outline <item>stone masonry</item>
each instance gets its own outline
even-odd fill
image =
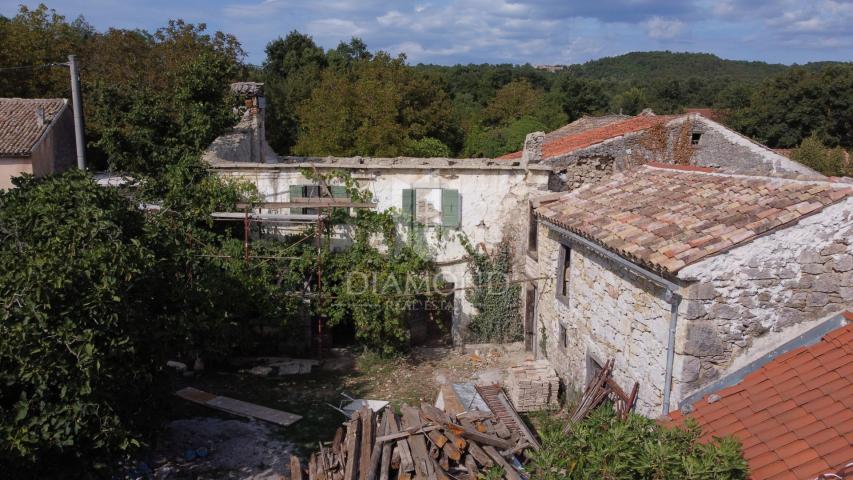
[[[569,390],[581,391],[588,380],[591,361],[602,365],[609,359],[615,359],[613,377],[618,384],[631,385],[635,381],[640,382],[637,412],[648,415],[659,415],[662,402],[670,306],[664,299],[661,289],[613,265],[609,261],[581,248],[572,249],[568,300],[558,299],[556,295],[556,267],[558,263],[561,237],[549,229],[542,226],[539,230],[539,277],[549,277],[538,282],[536,339],[540,356],[547,358],[565,382]],[[565,333],[561,339],[561,328]]]
[[[751,358],[764,353],[779,342],[767,340],[787,338],[783,333],[853,306],[853,198],[828,207],[824,211],[802,220],[797,224],[686,268],[678,276],[692,284],[684,290],[682,325],[677,351],[675,392],[688,393],[740,366],[739,358]]]
[[[521,365],[509,368],[505,383],[505,388],[509,398],[516,410],[523,412],[536,411],[558,407],[559,379],[554,369],[547,360],[529,360]]]

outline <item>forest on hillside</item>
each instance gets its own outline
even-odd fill
[[[68,53],[76,53],[81,60],[89,147],[100,167],[149,173],[159,171],[180,155],[180,144],[202,145],[210,135],[234,121],[221,106],[227,101],[226,83],[237,80],[264,81],[268,104],[267,138],[279,154],[320,155],[492,157],[519,149],[527,132],[555,129],[584,115],[612,113],[635,114],[648,107],[657,113],[679,113],[686,108],[711,107],[722,111],[729,126],[773,148],[796,148],[807,138],[825,147],[853,148],[853,63],[823,62],[798,66],[726,60],[704,53],[636,52],[571,66],[553,73],[527,65],[410,65],[404,57],[373,50],[357,37],[326,51],[309,36],[293,30],[267,43],[263,65],[248,65],[238,38],[223,32],[208,33],[205,26],[174,21],[155,31],[110,29],[98,32],[81,17],[71,21],[45,6],[30,10],[24,7],[12,18],[0,18],[0,43],[20,47],[0,50],[0,68],[41,65],[64,61]],[[67,72],[57,68],[26,68],[1,71],[0,95],[30,97],[68,96]]]

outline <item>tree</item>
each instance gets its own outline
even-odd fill
[[[267,136],[271,146],[279,153],[287,154],[296,143],[298,134],[299,120],[296,112],[300,104],[310,97],[311,92],[317,84],[322,71],[327,66],[327,60],[322,48],[318,47],[310,36],[292,30],[285,38],[279,38],[269,43],[266,48],[266,59],[263,66],[263,75],[265,83],[265,92],[268,99],[267,115],[268,119]]]
[[[853,176],[853,165],[845,163],[845,152],[841,147],[829,148],[824,145],[817,136],[814,134],[804,139],[800,146],[792,151],[791,159],[810,167],[827,176]]]
[[[495,96],[483,111],[483,122],[489,126],[506,126],[522,117],[534,115],[537,106],[541,100],[543,93],[533,88],[528,81],[522,79],[511,82],[498,89]]]
[[[853,144],[853,65],[832,65],[816,70],[794,68],[764,83],[754,91],[748,105],[733,112],[730,122],[736,129],[772,147],[790,148],[795,146],[814,133],[824,144],[850,148]]]
[[[598,113],[604,110],[609,104],[609,100],[600,83],[596,81],[576,77],[569,74],[562,74],[556,81],[551,90],[562,99],[563,109],[569,122],[576,120],[586,114]]]
[[[621,113],[627,115],[638,115],[648,104],[644,91],[636,87],[632,87],[613,98],[613,102],[612,111]]]
[[[157,262],[153,252],[140,242],[145,228],[142,212],[112,189],[101,188],[79,170],[60,175],[37,180],[30,177],[17,178],[16,188],[0,193],[0,227],[7,241],[0,243],[0,291],[5,301],[0,315],[0,463],[7,475],[61,467],[63,462],[82,462],[90,467],[99,460],[114,459],[141,442],[143,432],[150,431],[152,417],[161,403],[156,380],[161,374],[164,359],[163,340],[170,328],[154,310],[155,305],[140,302],[146,295],[146,276]]]

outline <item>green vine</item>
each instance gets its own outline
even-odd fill
[[[460,241],[468,255],[468,270],[474,284],[472,289],[466,290],[466,299],[477,309],[477,313],[471,321],[468,328],[473,340],[481,342],[511,342],[521,340],[523,335],[520,318],[520,299],[521,287],[517,284],[511,284],[513,268],[512,246],[506,241],[499,243],[492,255],[477,250],[464,235],[460,235]]]

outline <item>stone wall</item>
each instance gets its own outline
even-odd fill
[[[565,171],[571,180],[575,169],[580,169],[582,173],[588,169],[588,162],[594,159],[609,159],[612,170],[620,171],[635,165],[651,161],[666,163],[687,163],[691,165],[720,168],[732,173],[743,173],[790,176],[820,176],[814,170],[791,160],[737,133],[718,123],[698,115],[687,115],[671,120],[662,127],[664,138],[652,138],[658,129],[653,128],[643,132],[626,134],[568,154],[546,160],[556,171]],[[699,134],[698,143],[694,145],[691,138],[693,133]],[[566,182],[565,190],[573,190],[572,183]]]
[[[538,244],[539,275],[552,277],[538,282],[537,315],[537,340],[539,356],[547,358],[570,389],[582,390],[587,380],[590,358],[602,365],[609,359],[615,359],[614,380],[628,390],[636,380],[640,383],[637,412],[655,417],[660,414],[666,364],[666,353],[671,306],[663,299],[663,291],[654,285],[612,265],[610,261],[580,247],[573,248],[571,254],[569,297],[567,303],[556,297],[556,270],[559,258],[560,236],[549,229],[541,225]],[[566,345],[560,345],[560,324],[566,331]]]
[[[679,274],[680,279],[694,283],[684,290],[685,301],[679,331],[676,365],[676,378],[673,398],[679,398],[773,348],[790,337],[788,331],[798,332],[815,321],[853,305],[853,199],[849,199],[828,207],[819,213],[801,220],[798,224],[757,239],[745,245],[685,268]]]
[[[588,157],[578,158],[575,162],[565,168],[554,172],[550,175],[548,187],[550,191],[555,192],[571,191],[585,184],[592,183],[596,183],[612,175],[614,167],[614,158],[606,156],[592,156]]]

